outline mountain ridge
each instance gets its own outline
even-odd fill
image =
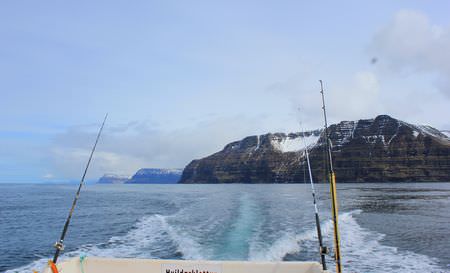
[[[150,168],[141,168],[131,177],[127,176],[112,174],[106,174],[99,179],[97,183],[100,184],[174,184],[178,182],[181,176],[182,169],[151,168]]]
[[[329,126],[328,130],[332,144],[333,157],[338,179],[343,182],[363,182],[450,181],[450,139],[448,135],[430,126],[412,124],[391,117],[387,115],[380,115],[372,119],[363,119],[355,121],[343,121]],[[302,133],[272,133],[256,136],[249,136],[237,141],[227,144],[222,150],[204,158],[191,161],[185,168],[181,177],[180,183],[294,183],[303,182],[305,175],[305,160],[302,139],[309,140],[305,143],[310,151],[311,163],[315,180],[319,182],[325,181],[323,150],[324,144],[324,134],[323,129],[319,129]]]

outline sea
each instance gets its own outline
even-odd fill
[[[92,256],[173,259],[239,260],[264,261],[319,261],[317,236],[315,226],[310,184],[273,184],[175,185],[86,185],[83,189],[65,240],[65,248],[61,260],[82,255]],[[338,183],[340,237],[344,272],[372,273],[380,272],[450,272],[450,183],[361,183],[355,184]],[[42,269],[54,252],[53,245],[60,235],[77,187],[72,185],[20,184],[0,184],[0,272],[29,272]],[[329,190],[327,184],[316,184],[320,217],[326,245],[332,249],[333,245]],[[328,267],[334,272],[333,257],[327,256]]]

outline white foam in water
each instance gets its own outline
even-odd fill
[[[358,225],[353,215],[361,213],[361,211],[354,211],[340,215],[341,241],[341,249],[343,260],[344,272],[361,273],[375,273],[394,272],[399,273],[422,272],[431,272],[436,273],[445,271],[438,266],[436,260],[427,256],[407,251],[401,251],[394,247],[382,245],[381,241],[385,235],[368,230]],[[205,246],[201,247],[192,236],[170,224],[169,217],[177,217],[177,215],[169,216],[154,215],[144,217],[136,223],[135,227],[123,236],[112,237],[106,244],[86,245],[75,251],[63,254],[62,260],[85,253],[89,256],[110,257],[123,257],[156,258],[151,256],[150,252],[159,250],[164,251],[170,244],[174,244],[185,259],[206,259],[210,257],[206,252],[201,254],[198,250],[205,250]],[[302,250],[318,249],[317,238],[315,227],[299,234],[291,232],[286,233],[273,243],[269,245],[257,240],[250,242],[249,260],[259,260],[280,261],[288,254],[298,253]],[[29,272],[34,269],[41,270],[46,264],[49,257],[43,258],[23,267],[6,271],[8,273],[22,273]],[[326,221],[322,226],[325,241],[327,246],[332,246],[332,221]],[[329,269],[333,272],[334,266],[330,257],[328,259]]]
[[[259,241],[252,242],[252,244],[250,247],[250,255],[249,260],[256,261],[280,261],[288,254],[292,254],[300,252],[300,243],[307,243],[314,242],[315,244],[313,247],[317,248],[317,238],[315,229],[312,229],[297,235],[291,232],[288,232],[283,235],[271,245],[265,248]]]
[[[169,243],[174,243],[179,251],[185,259],[202,259],[203,257],[199,252],[200,247],[193,239],[186,234],[176,229],[169,224],[167,220],[170,216],[164,216],[156,214],[151,216],[146,216],[139,220],[133,229],[123,236],[113,236],[106,244],[90,245],[85,245],[74,251],[66,253],[60,257],[60,261],[85,254],[89,256],[125,258],[125,257],[138,258],[157,258],[150,255],[150,250],[164,250]],[[22,267],[6,271],[6,273],[28,273],[34,270],[41,271],[46,265],[50,257],[40,259]]]
[[[437,264],[436,260],[425,255],[414,253],[410,251],[402,251],[395,247],[382,245],[381,242],[385,235],[365,229],[358,225],[355,219],[352,215],[360,213],[362,211],[356,211],[343,214],[340,221],[341,229],[341,238],[343,261],[344,268],[348,268],[352,272],[393,272],[400,273],[423,272],[445,272]],[[328,227],[327,237],[330,238],[332,225],[330,220]]]
[[[203,256],[199,251],[201,248],[197,242],[190,236],[186,233],[176,230],[170,225],[165,220],[164,222],[163,229],[168,231],[168,233],[173,241],[177,244],[178,248],[178,251],[180,251],[185,259],[201,259],[204,257]]]
[[[296,235],[291,233],[287,233],[279,239],[274,242],[271,246],[267,247],[263,243],[259,242],[251,242],[250,249],[249,260],[254,261],[279,261],[283,259],[283,257],[290,253],[295,253],[299,251],[299,241]]]
[[[344,271],[350,272],[367,273],[376,273],[393,272],[400,273],[423,272],[444,272],[444,270],[438,266],[434,259],[424,255],[418,254],[408,251],[401,251],[394,247],[382,245],[380,242],[385,235],[370,231],[359,226],[353,216],[354,214],[358,214],[362,211],[354,211],[340,215],[339,221],[341,234],[341,253],[343,258],[342,262]],[[309,249],[318,249],[316,228],[311,229],[298,235],[290,233],[286,234],[272,244],[269,248],[256,250],[258,246],[252,248],[250,260],[261,260],[280,261],[288,254],[299,253],[302,248]],[[322,227],[325,241],[327,246],[332,246],[333,242],[332,233],[333,226],[330,219]],[[330,270],[334,273],[334,264],[329,256],[328,261]]]

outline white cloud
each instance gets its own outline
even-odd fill
[[[145,161],[126,154],[120,154],[113,152],[99,150],[95,152],[88,174],[89,177],[98,177],[106,173],[125,174],[127,175],[132,174],[140,167],[145,167]],[[51,160],[54,171],[58,176],[58,178],[69,179],[77,178],[82,175],[90,153],[91,152],[89,148],[74,148],[59,146],[54,146],[51,151]]]
[[[432,24],[426,15],[417,11],[404,10],[397,13],[391,22],[386,25],[375,35],[371,49],[381,62],[387,64],[391,72],[400,72],[400,75],[407,75],[411,73],[417,73],[432,74],[437,78],[435,83],[437,88],[442,92],[450,96],[450,27]]]
[[[354,120],[362,118],[370,118],[380,114],[384,114],[385,109],[381,100],[381,90],[379,81],[377,75],[373,72],[364,70],[350,73],[340,81],[324,81],[325,96],[330,122],[338,122],[342,120]],[[290,104],[285,104],[284,107],[290,106],[295,116],[290,119],[297,120],[301,115],[302,123],[309,129],[313,129],[321,127],[323,123],[321,94],[320,93],[320,85],[318,80],[312,80],[306,81],[293,77],[292,77],[283,82],[278,82],[271,85],[267,88],[267,92],[276,94],[286,97]]]
[[[334,90],[330,90],[328,99],[329,103],[329,107],[332,112],[338,114],[340,120],[354,120],[362,118],[369,118],[384,113],[384,109],[380,97],[380,88],[378,78],[373,72],[365,71],[358,71],[352,75],[348,80],[348,84],[346,84],[335,86]]]
[[[226,118],[215,118],[197,122],[190,126],[168,131],[156,130],[145,122],[138,122],[106,128],[94,156],[89,173],[89,177],[97,177],[107,173],[130,175],[140,168],[147,167],[182,168],[192,160],[206,156],[223,148],[227,143],[258,132],[265,122],[261,117],[249,118],[238,116]],[[58,178],[72,178],[81,175],[89,155],[92,143],[95,138],[95,126],[89,126],[88,128],[78,127],[58,136],[54,141],[51,148],[51,159],[53,171]]]

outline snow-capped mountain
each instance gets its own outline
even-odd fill
[[[135,173],[126,183],[129,184],[173,184],[178,182],[180,178],[182,173],[182,169],[171,169],[149,168],[142,168]]]
[[[405,181],[450,181],[450,140],[448,132],[442,132],[429,126],[411,124],[385,115],[380,115],[375,118],[355,121],[345,121],[329,126],[328,131],[332,144],[333,153],[338,180],[342,182],[360,182]],[[282,133],[268,134],[257,136],[250,136],[226,145],[223,150],[205,158],[192,161],[184,170],[180,183],[284,183],[303,182],[305,175],[305,163],[304,150],[305,144],[310,151],[313,174],[318,182],[324,181],[324,167],[323,147],[324,143],[323,130],[316,130],[311,132],[286,134]]]

